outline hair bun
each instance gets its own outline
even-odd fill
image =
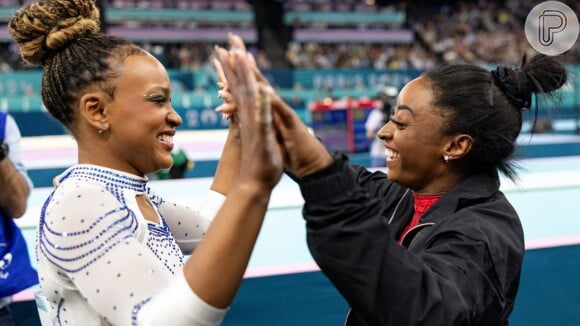
[[[491,72],[496,82],[496,83],[506,96],[509,102],[518,109],[530,108],[531,104],[533,90],[533,86],[523,72],[519,72],[504,65],[499,65],[496,70]]]
[[[99,33],[100,27],[99,12],[93,0],[44,0],[36,3],[28,4],[17,11],[9,22],[9,32],[20,47],[21,55],[25,62],[35,65],[44,63],[47,58],[59,51],[75,40],[86,35]]]
[[[495,71],[491,72],[499,88],[503,91],[510,103],[519,109],[530,108],[531,102],[532,94],[537,93],[550,93],[559,89],[565,84],[568,78],[568,74],[564,66],[553,57],[541,54],[537,54],[526,62],[525,57],[520,68],[513,69],[503,65],[498,66]]]

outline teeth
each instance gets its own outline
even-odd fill
[[[169,143],[173,141],[173,136],[168,135],[164,134],[158,137],[159,140],[163,142],[167,142]]]
[[[399,153],[387,148],[385,150],[386,157],[390,159],[395,159],[399,158]]]

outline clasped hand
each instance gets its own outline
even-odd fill
[[[263,179],[268,169],[273,169],[280,159],[289,172],[300,178],[313,173],[331,164],[332,158],[324,146],[309,132],[307,127],[301,120],[294,110],[281,99],[267,80],[260,72],[252,55],[246,51],[244,43],[238,36],[230,34],[229,39],[230,51],[216,45],[214,53],[217,59],[215,63],[220,89],[218,96],[225,101],[215,110],[232,119],[232,123],[238,123],[242,142],[241,173],[246,173],[245,169],[250,168],[256,175],[260,174]],[[267,170],[259,172],[263,168]]]

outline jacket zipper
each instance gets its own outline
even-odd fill
[[[428,223],[423,223],[416,225],[407,231],[402,237],[400,242],[402,245],[405,241],[406,236],[412,232],[413,231],[418,229],[419,228],[427,227],[428,226],[432,226],[436,224],[433,222],[426,222]],[[409,242],[409,246],[410,248],[410,244]]]
[[[388,221],[388,224],[391,224],[397,212],[397,211],[406,195],[409,193],[410,189],[406,189],[404,193],[400,199],[399,200],[393,212]],[[345,318],[344,325],[345,326],[347,326],[352,309],[352,307],[349,307],[348,311]],[[410,231],[409,229],[410,232],[413,228]]]
[[[391,223],[395,216],[397,211],[401,204],[403,200],[406,196],[410,189],[406,189],[406,190],[403,195],[399,200],[391,216],[388,221],[388,224],[392,224]]]

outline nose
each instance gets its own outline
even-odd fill
[[[393,127],[394,123],[393,123],[390,121],[389,121],[377,132],[377,137],[382,140],[385,141],[386,141],[392,138],[393,134]]]
[[[183,121],[179,114],[176,111],[172,106],[170,106],[170,110],[167,116],[167,120],[172,127],[178,127],[182,125]]]

